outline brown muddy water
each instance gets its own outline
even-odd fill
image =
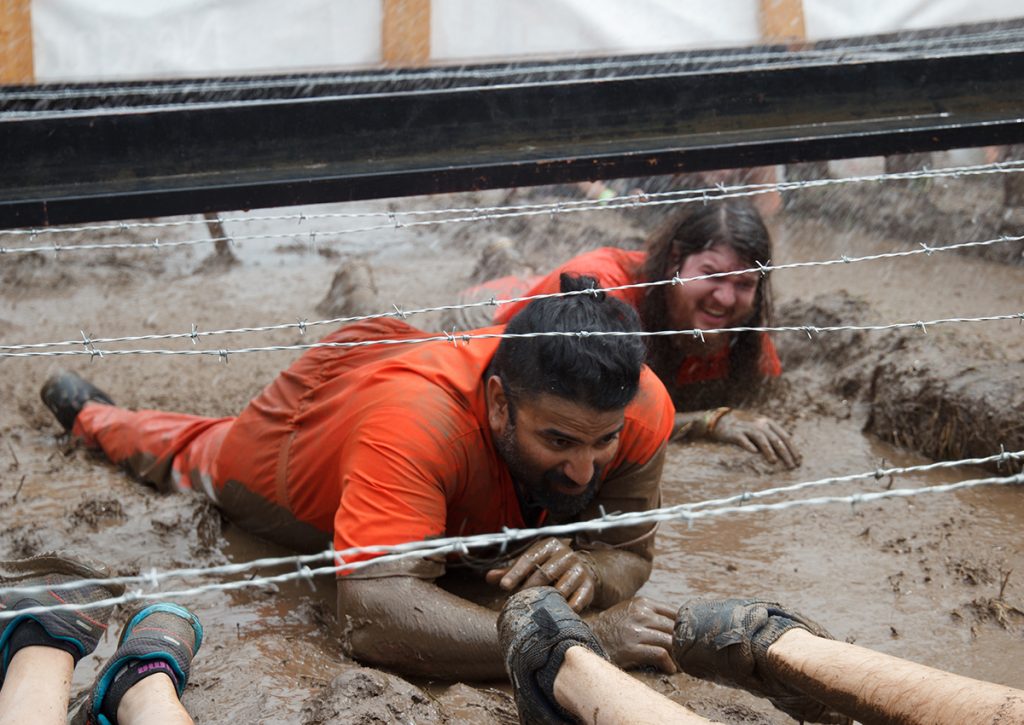
[[[661,525],[655,571],[641,594],[675,604],[694,596],[762,596],[780,599],[819,620],[838,638],[966,675],[1024,689],[1024,493],[1018,485],[851,505],[818,506]],[[107,253],[81,252],[0,258],[0,341],[7,344],[102,336],[219,328],[320,318],[315,311],[337,268],[357,255],[371,264],[379,310],[449,303],[466,281],[483,247],[501,235],[515,239],[528,262],[542,268],[577,251],[643,236],[644,226],[628,213],[597,212],[554,218],[385,231],[330,239],[339,222],[322,222],[315,246],[295,238],[238,244],[239,265],[222,270],[201,263],[210,248]],[[122,404],[222,416],[236,413],[296,353],[261,353],[228,359],[164,357],[0,359],[0,513],[0,556],[11,558],[53,549],[82,551],[107,562],[121,574],[241,561],[288,553],[253,539],[225,522],[198,497],[156,495],[91,453],[67,446],[38,398],[38,386],[53,369],[66,366],[89,376]],[[344,656],[335,619],[332,582],[322,580],[189,596],[182,601],[198,611],[207,633],[184,701],[198,722],[511,722],[515,718],[505,687],[405,682],[356,665]],[[789,473],[737,449],[704,443],[672,445],[664,482],[665,505],[897,465],[927,463],[927,458],[862,433],[871,410],[863,395],[845,398],[831,385],[837,360],[811,358],[787,373],[788,384],[761,407],[790,426],[805,458],[802,467]],[[864,322],[893,322],[1024,311],[1024,268],[948,254],[774,274],[778,310],[800,299],[864,299]],[[780,263],[906,248],[901,241],[859,231],[837,231],[783,211],[771,221]],[[636,674],[648,684],[704,714],[729,722],[791,722],[755,696],[677,675]],[[1024,332],[1018,323],[981,323],[928,329],[928,344],[964,344],[993,360],[1019,367],[1024,360]],[[500,203],[517,192],[390,201],[393,210]],[[210,349],[301,342],[293,330],[204,341]],[[968,468],[895,479],[894,487],[921,486],[992,475],[990,471]],[[118,626],[76,672],[74,686],[85,689],[114,644]],[[869,361],[882,350],[883,333],[853,337],[842,354]],[[799,495],[846,494],[883,488],[889,481],[868,480]],[[234,235],[293,230],[294,226],[252,222],[225,225]],[[203,237],[205,228],[159,231],[160,239]],[[390,208],[384,202],[336,207],[345,211]],[[817,345],[798,332],[786,346]],[[164,589],[184,589],[204,581],[169,582]],[[437,319],[426,315],[413,322],[429,330]],[[148,241],[152,234],[133,232],[125,241]],[[954,228],[941,244],[961,241]],[[123,623],[129,611],[121,607],[114,617]]]

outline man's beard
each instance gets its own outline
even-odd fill
[[[557,485],[577,487],[577,483],[567,476],[553,469],[544,471],[524,460],[515,437],[515,424],[510,422],[503,433],[495,439],[496,448],[508,467],[518,494],[527,504],[545,509],[551,513],[553,517],[563,520],[577,515],[583,511],[596,495],[604,466],[595,465],[593,475],[586,488],[579,494],[563,494],[553,488]]]

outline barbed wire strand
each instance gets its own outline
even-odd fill
[[[244,327],[202,331],[194,324],[189,332],[171,333],[155,333],[131,336],[95,337],[82,332],[82,338],[50,342],[18,344],[0,344],[0,350],[11,351],[84,346],[88,349],[97,344],[117,344],[121,343],[164,340],[189,339],[195,344],[202,338],[234,334],[245,334],[294,329],[304,334],[307,329],[318,326],[346,324],[377,319],[399,317],[403,319],[420,314],[516,304],[541,299],[590,294],[588,290],[527,295],[504,299],[495,299],[405,310],[396,306],[391,311],[362,315]],[[859,256],[844,255],[829,260],[760,265],[751,268],[686,277],[675,277],[668,279],[606,287],[602,291],[611,292],[671,285],[684,285],[692,282],[758,273],[762,275],[772,271],[830,266],[915,256],[923,254],[930,256],[934,253],[984,247],[1024,240],[1024,236],[1004,235],[995,239],[957,243],[941,246],[921,244],[919,248]]]
[[[946,461],[905,467],[879,468],[874,471],[827,478],[753,491],[747,491],[727,497],[688,504],[691,510],[725,506],[818,487],[823,487],[869,479],[879,480],[900,475],[928,472],[942,469],[966,466],[981,466],[992,463],[1000,464],[1024,460],[1024,450],[1013,452],[1004,451],[987,457]]]
[[[1024,172],[1024,160],[1009,160],[984,164],[824,179],[797,180],[754,184],[717,185],[701,188],[618,196],[607,199],[584,199],[532,204],[377,212],[339,212],[282,214],[261,216],[217,217],[220,223],[247,223],[273,221],[294,221],[300,224],[308,221],[342,219],[388,219],[388,224],[330,231],[316,231],[318,235],[342,235],[423,225],[401,221],[408,218],[460,215],[455,220],[431,220],[432,224],[461,223],[511,218],[531,214],[540,215],[649,206],[656,201],[674,201],[678,203],[703,203],[719,199],[787,191],[795,191],[847,184],[963,177]],[[22,229],[0,230],[0,236],[26,236],[32,238],[44,235],[168,228],[187,226],[209,226],[207,219],[186,219],[158,222],[135,222],[67,227],[37,227]],[[59,245],[24,247],[0,247],[0,253],[67,251],[82,249],[162,248],[227,241],[251,241],[269,238],[287,238],[280,235],[255,235],[246,237],[236,236],[167,242],[137,242],[114,245]],[[305,238],[310,232],[300,232],[292,236]]]
[[[396,553],[395,545],[371,547],[354,547],[339,551],[332,548],[315,554],[262,558],[246,562],[202,568],[185,568],[162,571],[151,569],[145,573],[96,579],[83,579],[63,585],[72,588],[104,583],[128,585],[145,583],[155,588],[162,582],[167,580],[243,574],[259,569],[280,566],[301,567],[312,563],[370,553]],[[1004,451],[985,457],[943,461],[904,467],[878,468],[872,471],[835,477],[831,477],[753,491],[746,491],[729,497],[681,504],[670,507],[674,510],[693,511],[714,508],[802,490],[813,487],[823,487],[869,479],[880,480],[885,478],[967,466],[978,466],[994,463],[1000,464],[1024,460],[1024,451]],[[0,587],[0,591],[27,593],[43,592],[51,589],[49,585]],[[448,537],[430,540],[429,546],[446,546],[463,541],[465,537]],[[411,542],[402,546],[421,547],[425,542]],[[541,528],[541,535],[546,534],[548,530]]]
[[[402,545],[391,546],[392,552],[372,559],[331,565],[314,569],[304,566],[293,572],[272,576],[203,585],[183,590],[147,593],[140,590],[86,604],[67,604],[40,606],[0,612],[0,620],[50,611],[92,609],[145,600],[188,598],[215,591],[223,591],[275,584],[322,575],[350,573],[374,564],[458,553],[468,553],[470,548],[484,547],[542,536],[557,536],[585,531],[600,531],[604,529],[676,520],[692,521],[730,515],[784,511],[799,507],[839,504],[857,505],[889,498],[907,498],[921,495],[959,491],[983,486],[1024,484],[1024,473],[1011,476],[983,478],[927,487],[877,491],[841,496],[825,496],[774,503],[724,507],[702,510],[693,510],[680,506],[626,514],[613,514],[587,521],[528,529],[506,529],[500,533],[457,538],[450,543],[415,542],[409,549]]]
[[[823,333],[864,331],[873,332],[915,328],[926,334],[927,328],[942,325],[1018,320],[1024,323],[1024,312],[972,317],[958,317],[872,325],[794,326],[743,326],[709,329],[605,331],[548,331],[524,333],[486,332],[461,332],[453,331],[424,337],[333,342],[194,350],[148,349],[100,349],[89,339],[83,340],[86,350],[50,350],[14,352],[0,352],[0,358],[56,357],[87,356],[100,359],[117,356],[151,355],[162,356],[204,356],[217,357],[226,363],[230,355],[272,352],[299,351],[326,348],[344,349],[377,346],[408,345],[441,342],[467,345],[474,340],[517,339],[552,337],[642,337],[691,336],[704,342],[707,335],[743,332],[802,332],[812,339],[815,335]]]

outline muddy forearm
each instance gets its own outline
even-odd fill
[[[463,680],[503,679],[505,673],[497,638],[495,613],[441,589],[431,581],[410,577],[391,577],[350,581],[338,580],[338,606],[339,618],[353,657],[367,664],[387,667],[404,674]]]
[[[999,685],[974,680],[938,670],[846,643],[820,638],[800,629],[788,631],[770,647],[767,654],[774,675],[787,684],[847,715],[864,722],[912,725],[919,723],[944,723],[966,725],[999,722],[1024,722],[1024,692]]]
[[[705,420],[709,411],[703,410],[698,411],[676,412],[671,436],[671,440],[679,440],[687,438],[700,438],[706,436],[706,427]]]
[[[598,585],[593,607],[607,608],[634,595],[650,576],[657,525],[646,523],[625,527],[618,527],[596,532],[580,532],[575,538],[574,547],[587,555],[591,560]],[[644,462],[624,465],[607,477],[598,495],[579,518],[586,520],[599,517],[607,511],[626,512],[648,511],[661,506],[660,481],[664,465],[667,446],[666,441]]]
[[[675,440],[703,438],[711,438],[711,430],[724,415],[731,413],[735,409],[727,408],[712,408],[712,409],[683,412],[676,412],[671,439]],[[739,415],[740,411],[734,415]]]
[[[651,573],[652,565],[650,560],[639,554],[624,549],[597,549],[584,552],[593,566],[597,581],[596,594],[591,606],[600,609],[606,609],[633,596],[648,579]]]

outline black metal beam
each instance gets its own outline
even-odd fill
[[[107,85],[83,91],[44,109],[25,101],[27,88],[0,90],[0,228],[32,226],[494,188],[1024,142],[1024,52],[1009,51],[934,58],[794,66],[780,64],[742,71],[727,62],[701,72],[650,72],[638,77],[564,79],[554,70],[539,81],[519,84],[481,84],[478,79],[433,81],[428,73],[417,83],[381,84],[368,93],[350,79],[301,98],[251,97],[240,91],[189,94],[206,81],[160,84],[159,97],[137,96],[135,108],[102,108],[112,92],[133,84]]]

